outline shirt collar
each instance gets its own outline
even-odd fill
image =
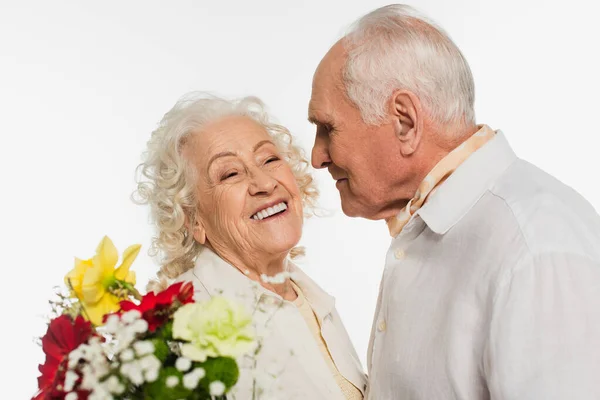
[[[420,216],[431,230],[439,234],[444,234],[456,224],[475,204],[491,186],[494,182],[517,158],[502,132],[497,130],[495,137],[474,153],[466,160],[438,187],[436,191],[415,214]]]
[[[203,248],[196,258],[193,274],[210,296],[222,295],[242,300],[248,305],[256,308],[262,298],[271,297],[283,301],[282,297],[266,289],[257,282],[252,280],[208,248]],[[306,299],[311,305],[320,322],[334,311],[335,305],[335,299],[324,291],[297,266],[292,261],[288,260],[289,270],[292,274],[292,278],[296,284],[302,291]]]
[[[318,319],[320,324],[322,324],[323,320],[335,310],[335,298],[327,293],[298,267],[294,264],[290,262],[292,266],[293,275],[292,279],[301,290],[303,293],[305,298],[310,304]]]

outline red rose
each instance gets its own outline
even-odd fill
[[[38,378],[38,392],[33,400],[64,398],[65,393],[62,389],[64,383],[68,360],[69,353],[74,350],[81,344],[87,342],[95,333],[90,322],[79,316],[73,321],[68,315],[61,315],[50,322],[48,329],[42,340],[42,348],[46,356],[45,364],[39,366],[39,370],[42,374]],[[87,398],[87,393],[78,390],[78,398]]]
[[[193,286],[191,282],[185,283],[181,282],[172,285],[163,291],[157,294],[151,292],[142,297],[140,304],[138,305],[130,301],[123,301],[120,303],[121,309],[120,313],[132,310],[137,310],[142,314],[142,318],[148,322],[150,332],[154,332],[159,327],[163,325],[170,316],[174,310],[173,305],[179,306],[193,302]]]

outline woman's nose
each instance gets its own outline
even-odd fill
[[[270,194],[274,191],[277,186],[277,181],[273,177],[259,169],[255,170],[257,171],[252,171],[250,184],[249,189],[251,195],[266,195]]]

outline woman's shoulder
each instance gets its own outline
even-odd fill
[[[207,300],[211,297],[203,283],[194,273],[193,268],[181,274],[175,278],[173,283],[186,282],[191,282],[194,288],[194,301],[200,301]]]

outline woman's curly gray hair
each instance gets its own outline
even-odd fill
[[[310,165],[301,148],[293,144],[292,136],[286,128],[273,122],[267,113],[263,102],[255,97],[247,97],[230,101],[202,92],[194,92],[184,95],[162,119],[147,144],[147,150],[143,156],[143,161],[137,168],[137,188],[132,197],[137,204],[149,204],[151,211],[151,218],[157,229],[157,233],[153,238],[149,254],[161,258],[161,267],[156,278],[149,282],[147,288],[150,292],[164,289],[171,280],[193,267],[195,258],[203,246],[195,241],[192,234],[186,226],[194,226],[196,206],[194,172],[182,155],[182,148],[191,134],[199,131],[210,122],[229,116],[246,116],[261,124],[268,132],[285,159],[291,167],[295,176],[302,196],[306,216],[313,213],[318,192],[308,169]],[[293,248],[290,253],[291,258],[303,254],[303,248]]]

